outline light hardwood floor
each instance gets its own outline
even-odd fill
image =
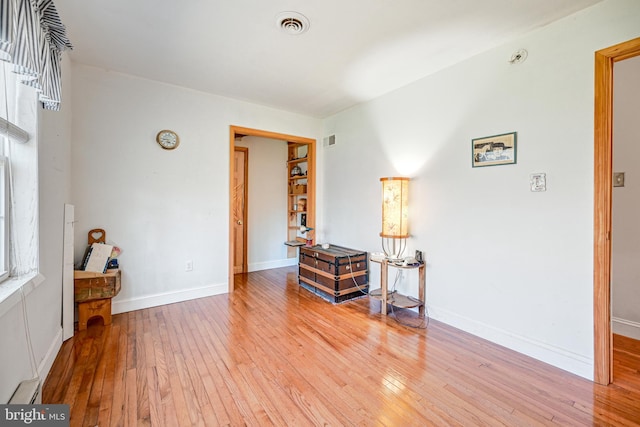
[[[640,346],[637,341],[615,337],[615,385],[604,387],[432,320],[426,329],[411,329],[379,314],[379,303],[365,297],[335,306],[298,287],[295,268],[283,268],[236,276],[236,292],[117,315],[110,326],[93,324],[64,343],[43,388],[44,403],[65,403],[71,406],[71,425],[120,425],[187,426],[196,425],[305,426],[309,425],[358,426],[448,426],[503,425],[509,426],[562,425],[632,426],[640,424]],[[412,312],[404,312],[408,322],[419,323]]]

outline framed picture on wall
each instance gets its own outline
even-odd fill
[[[516,164],[517,144],[517,132],[512,132],[486,137],[472,139],[472,167],[478,167],[511,164]]]

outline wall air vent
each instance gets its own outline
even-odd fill
[[[323,146],[326,147],[331,147],[335,145],[336,143],[335,135],[331,135],[323,138]]]
[[[288,11],[286,12],[281,12],[277,17],[276,23],[277,27],[281,29],[285,33],[289,35],[299,35],[307,31],[310,25],[308,19],[303,15],[299,13],[295,12]]]

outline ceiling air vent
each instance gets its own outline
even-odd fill
[[[291,12],[289,11],[278,14],[276,24],[283,32],[289,35],[299,35],[307,31],[309,27],[309,20],[305,16],[301,14],[296,12]]]

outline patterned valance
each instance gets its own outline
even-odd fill
[[[1,0],[0,5],[0,59],[13,63],[15,73],[20,74],[22,83],[32,86],[40,92],[39,97],[46,109],[59,110],[61,95],[61,52],[73,47],[67,38],[65,28],[60,19],[52,0]]]

